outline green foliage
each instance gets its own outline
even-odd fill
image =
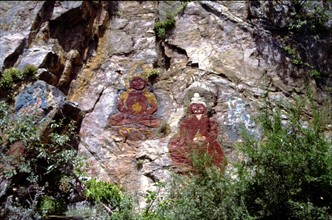
[[[160,73],[158,69],[152,69],[148,72],[147,76],[148,78],[158,76]]]
[[[256,142],[247,137],[241,148],[250,161],[242,167],[248,173],[252,173],[254,178],[246,177],[247,187],[244,193],[245,199],[245,204],[248,208],[251,215],[259,219],[264,219],[268,218],[273,219],[326,219],[331,218],[332,210],[332,168],[331,141],[326,139],[322,132],[324,128],[326,120],[331,118],[331,114],[323,116],[311,102],[312,111],[314,118],[303,121],[305,100],[297,100],[293,105],[288,104],[288,120],[287,124],[283,123],[280,109],[267,106],[260,118],[263,129],[263,140]]]
[[[175,27],[175,22],[176,22],[174,17],[169,15],[167,19],[156,22],[155,27],[154,25],[154,30],[158,38],[164,39],[166,36],[167,31],[168,31],[174,27]]]
[[[151,83],[151,84],[156,81],[159,76],[160,73],[158,69],[152,69],[146,73],[146,77],[149,83]]]
[[[0,149],[1,153],[0,172],[1,181],[8,182],[8,189],[6,189],[4,197],[0,197],[0,205],[5,211],[0,217],[5,218],[9,216],[17,216],[17,219],[26,218],[53,213],[61,214],[64,210],[59,208],[60,203],[53,203],[52,201],[68,201],[68,196],[77,190],[75,183],[77,177],[73,171],[75,165],[79,163],[80,158],[76,156],[77,154],[72,144],[76,138],[76,134],[73,123],[66,123],[66,129],[61,125],[63,121],[51,123],[50,130],[50,134],[44,132],[38,128],[32,115],[23,115],[19,116],[12,113],[8,105],[4,102],[0,102]],[[12,199],[6,201],[5,196]]]
[[[42,199],[41,203],[40,208],[42,215],[43,216],[47,216],[49,215],[62,213],[65,211],[66,207],[64,201],[62,201],[57,198],[58,199],[48,196],[44,196]]]
[[[166,36],[168,31],[175,27],[176,19],[175,21],[175,16],[177,16],[179,14],[183,13],[184,10],[188,3],[186,2],[181,2],[181,3],[180,7],[175,10],[175,11],[171,13],[167,13],[166,18],[166,19],[156,22],[155,27],[154,25],[154,30],[156,34],[157,38],[164,39]]]
[[[111,184],[103,181],[99,181],[95,179],[91,179],[84,183],[86,188],[84,193],[87,199],[91,201],[95,204],[94,207],[101,210],[105,213],[104,216],[105,217],[116,220],[117,219],[133,219],[132,205],[132,201],[130,197],[125,195],[120,189],[117,185]]]
[[[10,68],[3,71],[0,81],[0,87],[3,88],[10,89],[14,86],[14,82],[23,78],[23,75],[20,70],[19,70],[15,68]]]
[[[31,78],[35,80],[36,79],[37,67],[36,67],[33,65],[26,65],[24,68],[23,72],[14,67],[6,69],[5,69],[1,75],[0,80],[0,89],[5,89],[9,90],[14,88],[17,83],[21,82],[26,78]]]
[[[36,79],[36,76],[38,68],[33,65],[29,64],[30,65],[26,65],[23,70],[23,75],[27,77],[33,77],[31,78]]]
[[[289,46],[285,46],[284,49],[288,55],[295,56],[297,56],[297,52],[296,49],[293,48]]]
[[[291,58],[292,63],[296,64],[297,65],[302,65],[302,66],[310,69],[309,73],[309,77],[310,76],[317,79],[321,77],[322,73],[321,73],[311,65],[308,63],[302,61],[299,55],[299,52],[294,48],[290,46],[286,46],[285,45],[284,50]]]
[[[292,3],[296,10],[292,13],[291,14],[291,19],[289,20],[293,21],[289,24],[289,29],[290,31],[306,33],[320,34],[322,31],[326,31],[326,29],[325,25],[329,18],[328,13],[327,15],[327,10],[322,7],[321,5],[317,4],[313,6],[311,2],[309,1],[303,0],[305,1],[292,0]],[[310,8],[310,10],[307,9]]]
[[[319,78],[321,74],[318,70],[314,69],[313,68],[310,72],[310,75],[314,78]]]
[[[85,196],[89,199],[93,200],[93,201],[105,203],[111,205],[111,207],[115,207],[118,206],[122,199],[122,197],[120,189],[115,185],[106,182],[100,181],[95,180],[97,179],[92,179],[85,182],[86,189],[85,192]]]
[[[192,156],[196,168],[195,172],[184,175],[174,175],[171,182],[167,184],[169,188],[169,195],[165,198],[157,200],[159,192],[148,191],[147,202],[155,202],[154,206],[149,205],[143,216],[143,219],[284,219],[330,219],[332,215],[332,143],[322,134],[327,122],[331,124],[331,113],[317,108],[309,96],[308,100],[297,100],[292,104],[286,104],[288,120],[285,124],[281,118],[281,109],[269,106],[266,107],[259,117],[259,121],[262,128],[262,139],[258,141],[243,133],[244,142],[238,148],[245,159],[236,163],[231,163],[225,173],[210,165],[210,159],[194,152]],[[313,118],[305,118],[306,114],[309,108]]]

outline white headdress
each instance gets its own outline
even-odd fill
[[[200,95],[199,93],[194,93],[194,95],[191,99],[190,105],[191,104],[195,103],[199,104],[203,104],[206,108],[206,104],[204,100]]]

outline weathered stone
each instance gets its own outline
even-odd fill
[[[1,47],[0,54],[0,69],[12,67],[15,63],[18,57],[23,51],[26,46],[32,24],[39,11],[42,8],[43,2],[30,2],[10,1],[6,1],[1,3],[0,8],[0,43]]]
[[[133,50],[133,41],[132,36],[128,35],[126,32],[118,30],[111,30],[109,34],[109,44],[106,49],[108,53],[109,56],[111,56],[115,54],[123,55],[131,53]]]
[[[32,2],[24,1],[26,2],[16,1],[2,1],[0,7],[0,15],[1,13],[0,22],[0,28],[1,32],[0,36],[5,33],[11,34],[18,33],[22,34],[23,36],[28,37],[28,35],[35,18],[40,11],[44,3],[45,2],[39,1]]]
[[[84,1],[66,1],[60,2],[61,1],[55,3],[53,11],[52,16],[50,19],[53,20],[55,20],[60,17],[64,14],[70,10],[71,10],[82,7],[82,2]]]
[[[15,61],[15,57],[18,57],[19,54],[21,54],[25,46],[26,42],[26,38],[21,34],[16,34],[9,34],[2,36],[0,35],[1,42],[0,59],[0,70],[6,68],[6,66],[12,66]],[[13,56],[13,60],[9,59]]]
[[[88,172],[99,179],[120,184],[134,195],[139,195],[140,207],[144,207],[144,191],[154,189],[153,183],[160,180],[165,182],[170,176],[172,163],[168,150],[169,139],[180,130],[181,119],[185,119],[191,96],[198,91],[206,100],[210,114],[209,120],[217,122],[217,135],[222,145],[226,157],[232,161],[238,158],[231,144],[242,140],[240,134],[242,127],[258,139],[260,132],[252,120],[266,93],[273,102],[282,101],[304,93],[306,88],[312,90],[319,104],[324,98],[315,81],[310,79],[306,86],[303,77],[306,70],[293,63],[292,57],[285,53],[284,45],[277,39],[283,36],[277,31],[287,27],[287,16],[292,9],[289,1],[280,2],[254,1],[190,1],[182,12],[174,16],[176,23],[164,40],[156,39],[154,28],[156,21],[165,19],[167,14],[180,10],[181,2],[131,1],[101,1],[97,4],[86,1],[69,2],[71,1],[17,2],[3,1],[0,5],[0,68],[18,67],[22,69],[27,64],[33,64],[38,67],[38,78],[64,91],[61,97],[67,97],[69,101],[53,108],[60,108],[67,115],[81,122],[79,151],[92,163]],[[147,87],[148,91],[154,94],[159,107],[152,115],[170,125],[170,135],[153,140],[123,142],[108,126],[107,117],[118,113],[117,106],[118,95],[126,91],[129,86],[130,70],[134,64],[143,60],[149,68],[160,71],[151,87]],[[301,35],[298,40],[306,40],[303,57],[310,58],[320,71],[328,73],[331,68],[328,38],[319,40],[303,39]],[[37,101],[25,110],[36,108],[42,113],[52,108]],[[35,93],[31,93],[31,100],[43,100],[42,96],[38,99]],[[319,79],[329,84],[332,80]]]
[[[220,4],[224,5],[227,10],[235,16],[237,16],[241,18],[241,19],[245,21],[247,19],[248,13],[248,9],[247,4],[245,0],[239,0],[237,1],[220,1]]]
[[[42,123],[45,127],[52,120],[54,116],[63,106],[65,102],[66,98],[64,94],[54,86],[50,85],[43,81],[39,80],[28,86],[17,95],[15,105],[15,110],[18,115],[24,114],[34,116],[37,123]]]
[[[52,47],[36,47],[38,48],[33,48],[25,50],[22,55],[18,65],[17,66],[18,69],[23,70],[25,66],[30,65],[28,64],[33,65],[37,67],[44,68],[48,68],[46,69],[52,70],[58,68],[56,67],[61,65],[59,63],[60,61],[58,56],[52,49]]]

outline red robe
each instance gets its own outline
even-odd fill
[[[170,155],[172,160],[175,165],[186,165],[193,166],[189,155],[192,150],[197,149],[203,153],[208,153],[212,158],[213,164],[222,167],[223,165],[224,154],[220,144],[219,144],[217,139],[218,133],[217,124],[213,121],[208,118],[207,114],[203,114],[199,120],[194,114],[190,114],[190,115],[183,119],[180,125],[180,131],[176,136],[172,137],[169,143],[169,149]],[[195,142],[195,137],[201,137],[205,135],[205,140],[199,143]]]

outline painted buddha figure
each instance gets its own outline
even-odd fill
[[[208,117],[208,111],[205,103],[198,93],[195,93],[189,106],[188,111],[188,115],[181,121],[179,131],[174,137],[172,137],[169,143],[169,150],[172,161],[174,165],[181,168],[181,166],[186,167],[192,167],[192,163],[190,158],[190,154],[193,150],[197,150],[201,153],[207,153],[211,158],[213,164],[221,168],[223,167],[224,159],[224,153],[221,146],[218,142],[217,138],[218,134],[217,124],[212,120]]]
[[[147,85],[147,81],[141,77],[135,76],[130,82],[130,88],[126,91],[121,94],[117,103],[117,108],[119,112],[109,117],[109,121],[110,125],[115,126],[120,126],[118,130],[120,135],[132,140],[143,140],[153,138],[152,129],[161,127],[161,120],[152,115],[158,110],[158,104],[156,98],[153,93],[152,93],[146,89]]]

